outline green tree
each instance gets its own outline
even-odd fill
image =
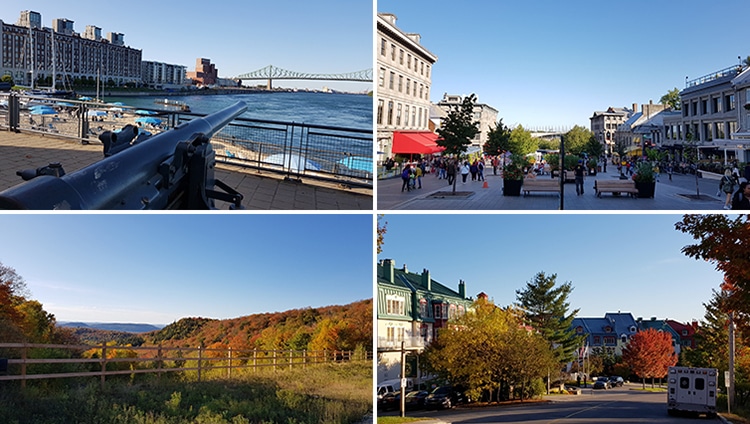
[[[586,151],[586,147],[592,140],[596,141],[595,135],[589,130],[581,126],[576,125],[564,135],[565,149],[566,153],[568,153],[579,156],[582,152]]]
[[[575,356],[574,351],[581,346],[583,336],[577,336],[571,326],[572,321],[579,309],[569,312],[570,305],[567,299],[573,290],[572,283],[566,282],[556,287],[556,273],[546,277],[545,272],[538,272],[532,281],[528,282],[523,290],[516,290],[516,303],[524,312],[526,321],[551,344],[556,359],[558,363],[570,362]]]
[[[519,125],[511,131],[509,142],[510,146],[509,150],[516,154],[525,155],[535,152],[538,148],[538,141],[532,137],[531,133],[520,125]]]
[[[487,134],[488,140],[483,147],[484,152],[490,155],[497,155],[501,152],[511,150],[510,139],[511,131],[503,122],[501,118],[496,124],[494,128],[490,127]]]
[[[597,140],[595,136],[592,136],[584,146],[583,151],[589,154],[589,157],[594,158],[599,158],[603,154],[604,150],[603,145]]]
[[[681,110],[681,101],[680,94],[679,90],[675,87],[674,89],[670,90],[664,95],[660,99],[660,104],[667,105],[672,109],[677,110]]]
[[[6,74],[1,77],[0,78],[0,82],[6,82],[12,84],[10,85],[14,85],[14,82],[12,77],[10,74]]]
[[[473,94],[464,98],[461,104],[453,106],[437,131],[440,136],[437,141],[438,145],[445,148],[443,155],[453,155],[460,159],[463,154],[467,151],[470,144],[479,131],[479,123],[474,121],[474,107],[476,100],[476,96]],[[456,182],[454,179],[453,191],[455,194],[456,186]]]

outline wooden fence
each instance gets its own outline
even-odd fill
[[[22,388],[26,386],[26,381],[31,380],[85,377],[99,377],[103,388],[108,376],[157,373],[158,377],[167,372],[195,371],[199,382],[209,370],[226,370],[225,378],[231,378],[234,370],[250,369],[254,372],[265,369],[275,371],[324,363],[372,360],[372,352],[341,351],[244,350],[197,347],[175,347],[153,346],[145,347],[98,345],[76,345],[0,343],[0,381],[20,380]]]

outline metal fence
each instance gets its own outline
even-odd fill
[[[66,378],[97,377],[104,387],[106,378],[119,375],[152,374],[161,375],[168,372],[195,372],[199,382],[209,372],[226,373],[220,377],[231,378],[234,371],[243,370],[254,372],[262,370],[278,371],[324,363],[372,360],[372,352],[340,351],[270,350],[194,347],[134,346],[92,345],[29,344],[23,343],[0,343],[0,381],[20,381],[23,388],[27,381]]]
[[[253,119],[238,118],[212,139],[217,161],[261,171],[280,173],[291,179],[311,178],[327,180],[354,186],[373,187],[373,130],[367,130]],[[0,94],[0,129],[15,131],[32,132],[74,139],[86,143],[99,143],[98,136],[105,131],[116,131],[128,124],[139,125],[139,131],[156,134],[202,115],[178,111],[147,109],[138,109],[114,103],[108,104],[83,100],[66,100],[14,94]]]

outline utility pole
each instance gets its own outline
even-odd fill
[[[735,390],[734,364],[735,360],[735,342],[734,319],[734,313],[730,311],[728,320],[729,336],[729,362],[728,367],[729,381],[727,385],[728,389],[727,397],[728,399],[728,413],[730,406],[734,404]]]
[[[559,180],[560,190],[560,199],[559,210],[564,210],[564,181],[565,183],[564,172],[565,172],[564,167],[565,148],[564,135],[561,135],[560,142],[559,167],[559,176],[560,182]]]
[[[400,394],[401,392],[400,401],[400,416],[405,418],[405,406],[406,384],[406,356],[405,343],[403,340],[401,343],[401,368],[400,377],[401,375],[400,384]]]

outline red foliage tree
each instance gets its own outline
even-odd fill
[[[639,332],[632,337],[628,345],[623,350],[622,357],[625,363],[629,365],[632,371],[638,376],[644,379],[644,388],[645,386],[645,378],[652,378],[652,387],[654,378],[660,378],[666,375],[670,366],[676,365],[678,358],[674,351],[671,337],[668,333],[655,330],[656,329],[647,329],[647,330]]]

